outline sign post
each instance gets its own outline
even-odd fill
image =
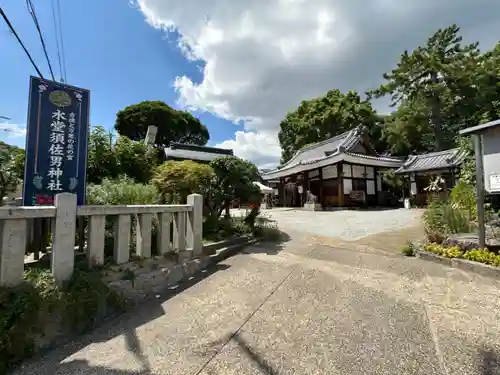
[[[23,195],[23,202],[24,206],[47,205],[53,205],[55,195],[64,192],[72,193],[77,195],[77,204],[82,206],[85,202],[86,172],[87,162],[90,94],[87,90],[31,76],[27,127],[26,154]]]
[[[479,245],[482,249],[486,246],[485,219],[484,205],[485,195],[485,191],[489,194],[500,194],[500,120],[495,120],[488,123],[464,129],[460,131],[460,135],[472,135],[474,139],[475,156],[476,164],[476,195],[478,218],[478,229]]]

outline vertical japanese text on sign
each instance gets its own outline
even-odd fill
[[[89,108],[89,91],[51,81],[31,77],[26,148],[26,158],[23,195],[24,205],[35,205],[52,204],[54,196],[61,192],[70,192],[78,195],[78,204],[84,204],[85,194]]]

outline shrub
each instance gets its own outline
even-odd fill
[[[459,258],[463,255],[463,251],[458,246],[455,246],[451,247],[443,247],[443,249],[441,255],[442,255],[448,258]]]
[[[160,196],[155,186],[137,183],[129,177],[122,175],[116,180],[104,179],[101,184],[90,184],[87,189],[87,203],[99,205],[137,205],[158,204]],[[110,258],[113,254],[114,240],[114,225],[116,221],[116,217],[110,216],[106,216],[106,223],[105,246],[105,255]],[[158,222],[155,216],[153,220],[152,234],[153,238],[153,244],[155,243],[158,229]],[[131,251],[134,249],[135,225],[132,225],[132,232]],[[135,224],[135,218],[132,218],[132,224]]]
[[[477,218],[477,209],[476,196],[474,188],[472,185],[470,185],[463,181],[459,181],[452,189],[450,195],[451,201],[455,208],[456,207],[465,210],[469,215],[470,218],[473,219]]]
[[[449,258],[461,258],[477,262],[491,265],[496,266],[500,266],[500,256],[486,249],[475,249],[469,250],[464,252],[459,246],[453,246],[449,247],[443,246],[439,244],[433,243],[429,243],[424,246],[424,250],[435,254]]]
[[[118,179],[114,180],[105,178],[101,184],[90,184],[87,188],[87,204],[104,205],[141,204],[157,204],[159,201],[159,194],[155,186],[137,183],[131,178],[125,175],[121,175]]]
[[[253,229],[253,233],[256,238],[267,241],[280,241],[284,239],[284,233],[280,231],[277,222],[272,220],[268,216],[261,214],[259,214],[256,219],[255,224]]]
[[[61,320],[62,326],[62,333],[82,333],[93,326],[97,317],[109,308],[118,310],[124,308],[124,301],[121,296],[112,291],[101,279],[98,271],[92,270],[76,269],[72,279],[62,288],[58,287],[49,271],[40,269],[33,269],[25,272],[25,282],[17,286],[0,288],[0,373],[5,373],[8,369],[22,360],[32,355],[36,349],[35,341],[44,335],[44,330],[48,323]]]
[[[231,202],[237,200],[242,204],[256,204],[260,203],[261,197],[260,189],[253,183],[261,178],[260,177],[256,166],[249,162],[233,156],[222,156],[211,161],[210,164],[214,172],[208,192],[207,203],[208,215],[218,218],[224,210],[229,210]]]
[[[465,259],[478,262],[496,266],[500,266],[500,256],[493,253],[485,249],[477,249],[466,252],[464,256]]]
[[[408,244],[401,249],[402,254],[406,256],[414,256],[415,254],[414,246],[412,242],[410,241],[408,241]]]
[[[195,193],[206,195],[206,192],[209,187],[213,177],[213,170],[210,166],[187,160],[185,161],[168,161],[159,166],[154,177],[152,182],[159,192],[161,196],[161,201],[168,204],[181,203],[185,203],[188,195]]]
[[[469,216],[464,210],[454,206],[449,200],[443,200],[435,199],[430,202],[426,211],[423,216],[424,227],[428,240],[431,242],[441,243],[449,234],[469,233],[471,229],[471,224]]]

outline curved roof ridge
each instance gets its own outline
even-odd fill
[[[306,151],[313,150],[316,148],[320,147],[337,140],[344,138],[339,145],[335,146],[335,150],[337,150],[346,143],[347,140],[352,138],[353,135],[358,135],[361,125],[359,125],[354,128],[337,135],[329,138],[325,140],[314,143],[309,144],[304,146],[297,151],[290,160],[281,166],[282,169],[287,166],[295,160],[298,156]]]

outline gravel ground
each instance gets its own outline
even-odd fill
[[[189,288],[182,286],[104,326],[80,341],[54,351],[18,369],[14,375],[60,375],[64,374],[145,375],[170,374],[209,375],[284,374],[415,375],[491,375],[500,373],[500,283],[422,260],[405,258],[396,254],[363,252],[316,245],[310,236],[293,233],[287,243],[254,245],[208,271],[205,278],[191,281]]]
[[[337,238],[347,241],[355,241],[371,235],[387,232],[393,232],[410,227],[419,227],[424,210],[416,209],[409,210],[403,209],[381,210],[355,210],[327,211],[313,212],[301,210],[281,209],[276,209],[262,210],[262,215],[274,220],[278,223],[279,228],[286,232],[291,231],[299,231],[318,236]],[[244,215],[245,210],[232,210],[232,215],[237,216]]]

